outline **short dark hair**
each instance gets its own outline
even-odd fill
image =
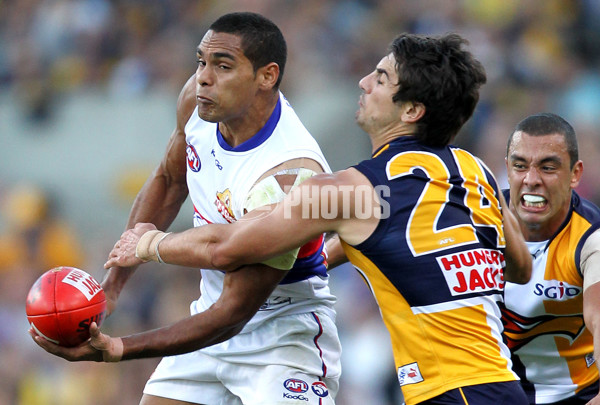
[[[448,34],[436,37],[412,34],[401,34],[390,44],[390,51],[395,57],[399,81],[399,88],[393,98],[394,102],[417,102],[425,105],[425,114],[417,123],[416,137],[426,145],[438,147],[447,145],[453,140],[462,126],[471,116],[479,99],[479,87],[487,81],[484,66],[462,47],[469,43],[457,34]]]
[[[507,144],[507,157],[514,133],[519,132],[525,133],[530,136],[541,136],[554,134],[558,134],[564,137],[570,160],[570,168],[572,169],[575,164],[579,159],[578,150],[578,144],[575,132],[572,126],[564,118],[552,113],[538,113],[527,117],[521,121],[515,126],[514,130],[510,135]]]
[[[253,66],[255,72],[261,67],[273,62],[279,64],[279,76],[274,88],[279,88],[284,72],[287,56],[287,45],[282,33],[275,23],[263,16],[259,14],[248,12],[236,12],[223,15],[210,25],[209,30],[216,32],[233,34],[241,37],[241,46],[245,56],[249,59]]]

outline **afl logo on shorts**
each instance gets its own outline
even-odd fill
[[[283,384],[285,388],[289,391],[296,393],[303,393],[307,391],[308,389],[308,385],[305,381],[297,379],[287,379]]]
[[[316,395],[322,398],[326,397],[328,394],[328,389],[325,383],[321,381],[317,381],[317,382],[312,383],[311,389]]]
[[[187,157],[187,162],[190,169],[194,172],[199,172],[201,167],[201,163],[198,155],[193,145],[188,144],[186,149]]]

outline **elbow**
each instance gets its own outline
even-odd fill
[[[231,250],[222,245],[218,245],[213,248],[211,254],[211,267],[215,269],[228,272],[229,271],[233,271],[240,267],[243,264],[235,254],[231,254]]]

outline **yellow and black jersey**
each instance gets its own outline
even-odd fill
[[[511,371],[510,354],[501,336],[502,328],[498,303],[503,299],[504,239],[497,183],[488,168],[477,158],[465,150],[450,146],[443,148],[428,148],[412,137],[402,137],[384,146],[371,158],[354,166],[369,179],[382,201],[382,218],[373,234],[362,243],[354,246],[343,243],[348,258],[364,277],[379,304],[384,322],[390,332],[399,381],[407,404],[418,403],[453,389],[469,385],[516,380],[516,375]]]

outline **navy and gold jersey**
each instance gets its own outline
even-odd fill
[[[342,243],[348,258],[364,277],[380,306],[383,319],[390,333],[398,376],[407,404],[419,403],[449,390],[469,385],[516,380],[516,375],[511,371],[510,354],[501,337],[502,326],[498,304],[502,299],[503,287],[504,249],[505,245],[497,184],[492,174],[480,160],[464,150],[455,147],[431,148],[424,146],[412,137],[402,137],[388,144],[378,151],[372,159],[361,162],[354,167],[367,177],[380,195],[387,210],[372,235],[362,243],[355,246]]]
[[[557,232],[550,240],[527,243],[533,258],[533,269],[530,281],[522,285],[507,283],[505,293],[505,305],[502,312],[508,346],[511,350],[514,370],[520,376],[531,403],[553,403],[561,400],[579,398],[583,401],[589,400],[598,394],[598,370],[594,358],[593,336],[586,327],[583,316],[583,279],[580,268],[580,256],[582,247],[590,234],[600,228],[600,209],[573,192],[568,217]]]

